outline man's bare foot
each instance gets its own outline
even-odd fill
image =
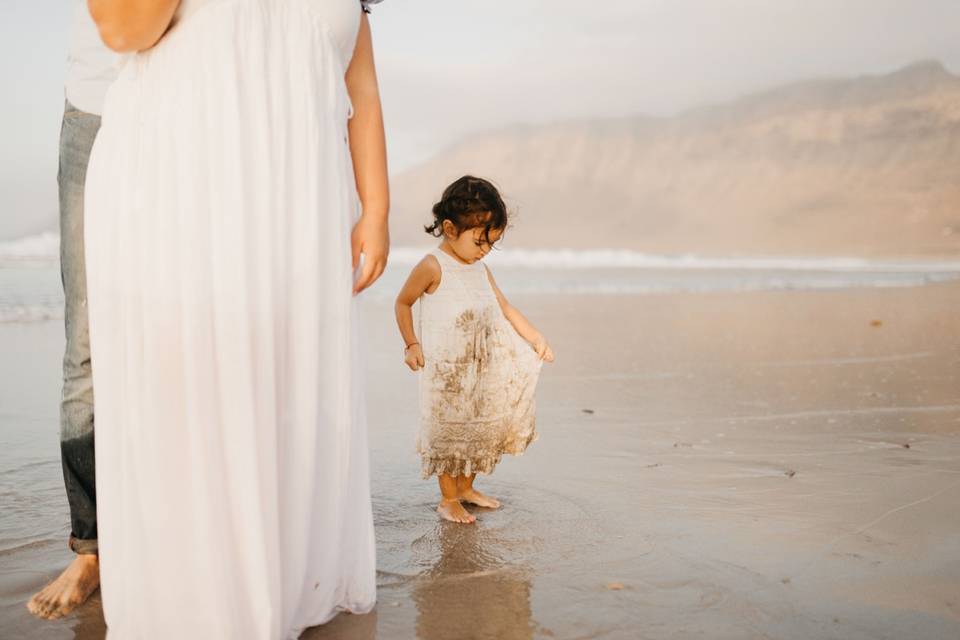
[[[458,499],[442,499],[437,508],[438,513],[445,519],[449,521],[461,523],[473,523],[477,519],[473,515],[466,511]]]
[[[32,597],[27,606],[31,613],[41,618],[55,619],[66,615],[89,598],[99,586],[99,557],[94,554],[79,554],[63,572],[53,581]]]
[[[470,488],[460,492],[458,499],[462,501],[482,507],[493,509],[500,507],[500,502],[495,498],[486,495],[472,488]]]

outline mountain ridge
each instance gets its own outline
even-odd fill
[[[726,103],[692,109],[670,117],[641,116],[507,127],[474,135],[394,178],[393,237],[400,244],[426,244],[430,239],[417,233],[444,184],[464,173],[484,175],[500,185],[518,216],[504,244],[517,247],[622,248],[641,251],[746,254],[942,255],[960,252],[960,80],[935,60],[918,62],[887,74],[808,80],[748,95]]]

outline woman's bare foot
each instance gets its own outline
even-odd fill
[[[438,513],[445,519],[449,521],[461,523],[474,523],[476,519],[473,515],[466,511],[458,499],[442,499],[437,508]]]
[[[500,502],[495,498],[486,495],[476,490],[471,487],[460,492],[458,496],[459,500],[482,507],[495,509],[500,506]]]
[[[53,581],[32,597],[27,606],[31,613],[41,618],[55,619],[66,615],[89,598],[99,586],[99,557],[94,554],[79,554],[63,572]]]

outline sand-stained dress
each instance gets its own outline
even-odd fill
[[[520,455],[537,437],[535,421],[535,390],[542,364],[534,350],[516,331],[503,314],[490,283],[485,265],[481,261],[464,265],[438,248],[431,251],[441,266],[441,283],[432,294],[425,293],[420,297],[419,334],[426,364],[420,373],[420,427],[416,447],[421,456],[423,478],[443,473],[455,476],[462,474],[491,473],[503,454]]]

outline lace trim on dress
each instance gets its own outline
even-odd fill
[[[539,434],[534,431],[525,437],[514,439],[498,450],[489,452],[477,452],[473,455],[465,455],[455,454],[452,458],[449,454],[444,455],[437,452],[429,451],[421,453],[421,479],[426,479],[433,475],[445,474],[456,477],[462,474],[468,476],[476,473],[491,474],[496,466],[501,460],[503,453],[521,457],[529,445],[539,439]]]

